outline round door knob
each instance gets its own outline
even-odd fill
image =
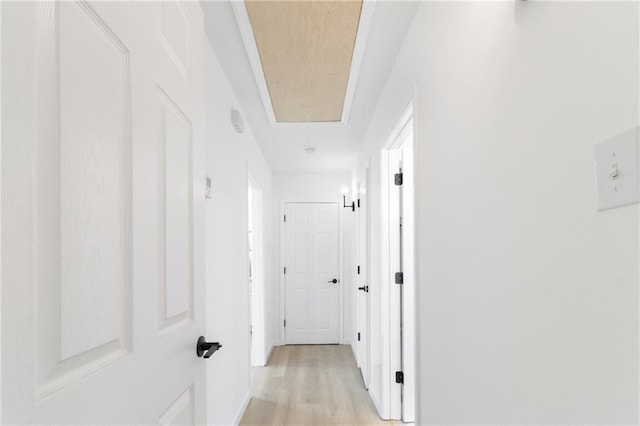
[[[334,284],[338,283],[338,280],[334,278],[335,279],[333,279],[329,281],[328,282],[328,283],[332,283]]]

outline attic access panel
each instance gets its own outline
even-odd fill
[[[277,122],[341,122],[356,38],[362,7],[362,0],[350,1],[266,1],[246,0],[245,5],[258,51],[272,106]]]

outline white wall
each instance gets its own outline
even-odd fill
[[[207,339],[221,341],[223,348],[207,361],[208,386],[207,405],[209,424],[234,424],[250,393],[250,353],[248,275],[248,172],[260,183],[263,195],[263,205],[269,206],[271,202],[271,172],[260,151],[250,129],[247,125],[243,134],[237,134],[230,124],[230,109],[239,107],[225,75],[209,43],[205,40],[205,112],[206,172],[212,179],[213,199],[207,200],[206,208],[207,282]],[[272,273],[271,226],[272,222],[270,209],[264,208],[264,235],[265,286],[270,285]],[[266,316],[273,315],[273,311],[266,308]]]
[[[638,3],[520,1],[516,2],[438,2],[421,4],[376,109],[360,155],[360,164],[372,157],[372,265],[379,264],[379,223],[380,147],[416,90],[417,225],[419,386],[419,424],[638,424],[638,278],[638,206],[597,213],[592,144],[638,124]],[[380,399],[381,380],[380,339],[385,331],[379,322],[372,324],[372,397]],[[372,302],[379,305],[379,270],[371,277]]]
[[[273,223],[274,241],[273,250],[276,267],[273,272],[272,279],[273,286],[267,291],[267,305],[277,309],[278,315],[272,323],[273,345],[284,344],[282,295],[284,290],[281,285],[282,271],[279,266],[281,262],[281,249],[282,203],[288,201],[316,201],[321,202],[334,201],[342,204],[341,186],[350,184],[351,180],[349,174],[273,174]],[[350,344],[351,327],[351,301],[348,290],[350,283],[347,274],[342,273],[343,277],[341,284],[343,292],[343,328],[341,332],[341,343]],[[346,233],[343,238],[349,238],[352,226],[349,225],[353,215],[350,209],[341,208],[341,226]],[[340,263],[344,266],[344,255]]]

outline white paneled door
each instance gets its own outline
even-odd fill
[[[358,364],[361,370],[364,384],[367,389],[369,387],[370,377],[370,278],[370,247],[369,243],[370,239],[369,232],[370,216],[371,212],[369,199],[370,175],[369,167],[365,167],[363,182],[359,187],[359,207],[357,210],[357,230],[358,240],[357,245],[358,249],[357,286],[356,306],[357,310],[357,333],[358,339],[357,344]]]
[[[204,332],[203,180],[202,15],[197,3],[101,2],[4,2],[2,6],[2,382],[2,424],[29,423],[195,424],[205,422],[205,360],[196,356],[196,339]]]
[[[339,266],[339,205],[335,203],[285,203],[285,285],[286,291],[285,314],[286,323],[285,334],[287,344],[324,344],[339,343],[339,307],[340,293]]]

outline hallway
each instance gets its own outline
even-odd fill
[[[0,0],[0,425],[445,425],[640,425],[640,1],[505,0],[443,1],[409,0],[234,0],[196,1]]]
[[[382,424],[393,425],[399,423],[380,420],[363,384],[361,376],[349,346],[343,345],[291,345],[275,347],[266,367],[257,367],[252,369],[252,399],[240,424],[245,425],[271,425],[334,424],[367,425]]]

